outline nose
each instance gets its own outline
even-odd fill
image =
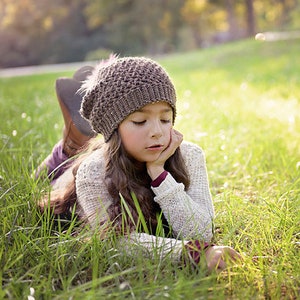
[[[151,125],[150,133],[151,137],[156,138],[161,137],[163,135],[163,131],[161,122],[159,121],[154,121]]]

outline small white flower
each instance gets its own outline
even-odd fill
[[[29,300],[35,300],[34,295],[35,292],[34,288],[30,287],[30,295],[26,298]]]
[[[119,289],[121,290],[125,290],[129,288],[130,288],[130,286],[129,282],[125,281],[123,282],[119,285]]]

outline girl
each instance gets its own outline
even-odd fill
[[[214,212],[207,176],[204,154],[201,148],[191,143],[183,142],[183,135],[173,128],[176,115],[176,96],[175,89],[166,71],[151,59],[136,57],[119,58],[113,57],[106,62],[101,63],[93,69],[88,67],[79,70],[72,79],[58,79],[56,86],[58,98],[65,120],[64,138],[54,148],[52,153],[42,165],[47,168],[48,176],[54,174],[53,191],[50,198],[41,202],[42,210],[50,206],[58,214],[63,213],[76,204],[76,210],[79,216],[102,235],[109,226],[119,234],[119,245],[129,253],[134,254],[137,247],[149,255],[157,253],[162,257],[169,255],[177,262],[190,262],[198,265],[201,257],[206,260],[209,271],[224,269],[226,256],[234,261],[241,256],[231,247],[214,245],[210,243],[213,236],[212,227]],[[61,167],[76,151],[84,153],[82,149],[89,139],[90,151],[81,155],[77,162]],[[96,134],[102,134],[104,142],[91,137]],[[158,228],[164,228],[164,234],[158,235]],[[137,226],[142,219],[144,226]],[[81,86],[81,80],[87,77]],[[81,104],[80,115],[78,111]]]

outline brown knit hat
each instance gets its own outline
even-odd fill
[[[163,101],[167,102],[172,107],[173,111],[174,121],[176,113],[176,94],[175,89],[166,71],[158,64],[151,59],[140,57],[129,57],[125,58],[116,58],[104,66],[95,67],[93,74],[87,80],[83,86],[85,93],[80,111],[83,117],[89,121],[94,131],[103,135],[106,142],[109,140],[114,130],[118,128],[119,124],[130,114],[148,104]]]

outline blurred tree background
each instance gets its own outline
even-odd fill
[[[259,31],[288,30],[295,30],[300,28],[300,6],[297,0],[216,0],[212,1],[204,0],[50,0],[0,0],[0,68],[10,67],[91,60],[107,57],[108,53],[112,52],[122,55],[155,55],[178,51],[185,51],[252,36]]]

